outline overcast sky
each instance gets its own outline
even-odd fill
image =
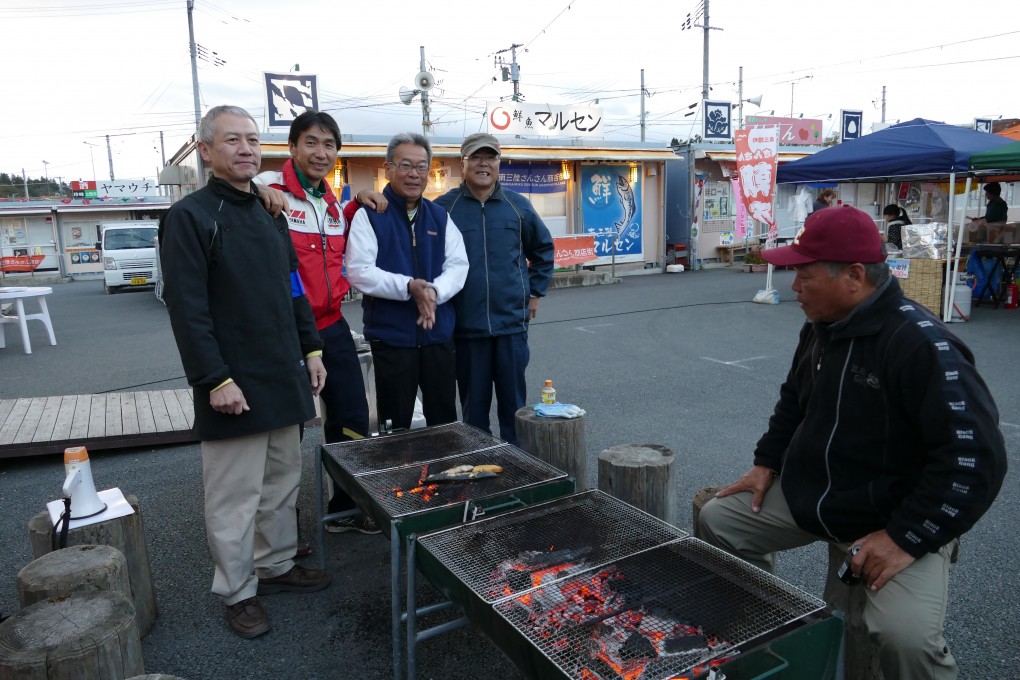
[[[400,86],[413,86],[422,44],[437,85],[431,93],[436,136],[458,137],[483,129],[485,104],[512,95],[512,84],[497,80],[496,54],[516,44],[526,102],[571,105],[601,100],[606,139],[639,141],[640,69],[645,69],[647,141],[664,144],[700,133],[700,115],[684,116],[701,97],[704,30],[679,30],[688,13],[695,19],[704,5],[696,0],[551,0],[543,2],[485,3],[456,0],[434,3],[387,0],[353,3],[300,0],[195,0],[195,41],[222,63],[198,62],[202,106],[230,103],[246,107],[262,123],[265,107],[261,73],[299,70],[319,76],[320,107],[336,116],[344,133],[385,135],[421,128],[421,104],[402,105],[397,97]],[[881,119],[882,87],[886,87],[886,120],[892,122],[919,117],[966,124],[976,117],[1020,117],[1016,75],[1020,69],[1020,14],[1008,4],[963,3],[938,0],[922,3],[870,0],[842,3],[711,0],[710,58],[711,99],[737,102],[739,67],[743,66],[743,98],[763,95],[761,108],[745,103],[744,116],[770,112],[783,117],[793,114],[825,119],[830,133],[841,109],[863,109],[865,131]],[[153,177],[161,164],[160,131],[168,159],[194,130],[194,105],[189,54],[186,0],[6,0],[0,10],[5,59],[3,104],[0,108],[0,170],[74,179],[109,178],[106,135],[110,136],[115,176],[121,178]]]

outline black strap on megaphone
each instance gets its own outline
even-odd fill
[[[52,550],[62,549],[67,546],[67,537],[69,529],[69,523],[71,520],[71,497],[64,497],[64,510],[54,526],[51,536],[51,546]]]

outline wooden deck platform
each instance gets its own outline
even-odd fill
[[[12,399],[0,400],[0,458],[59,453],[69,446],[84,445],[93,450],[161,445],[197,441],[191,430],[194,418],[191,389],[164,390]]]

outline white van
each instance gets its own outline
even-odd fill
[[[102,238],[100,245],[104,267],[104,288],[107,293],[111,293],[123,287],[154,285],[157,280],[155,264],[158,222],[153,220],[145,221],[129,221],[107,222],[101,224]]]

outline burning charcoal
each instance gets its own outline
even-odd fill
[[[664,652],[671,654],[675,654],[688,652],[696,650],[707,649],[708,645],[707,638],[703,635],[691,635],[672,638],[665,641],[663,646]]]
[[[587,665],[589,670],[594,673],[599,678],[603,680],[624,680],[602,657],[594,656]]]
[[[532,580],[529,573],[521,570],[511,570],[506,573],[507,583],[513,592],[519,592],[532,587]]]
[[[626,660],[630,660],[640,658],[653,658],[657,656],[656,650],[653,644],[646,638],[638,632],[633,632],[620,648],[619,653],[621,659]]]

